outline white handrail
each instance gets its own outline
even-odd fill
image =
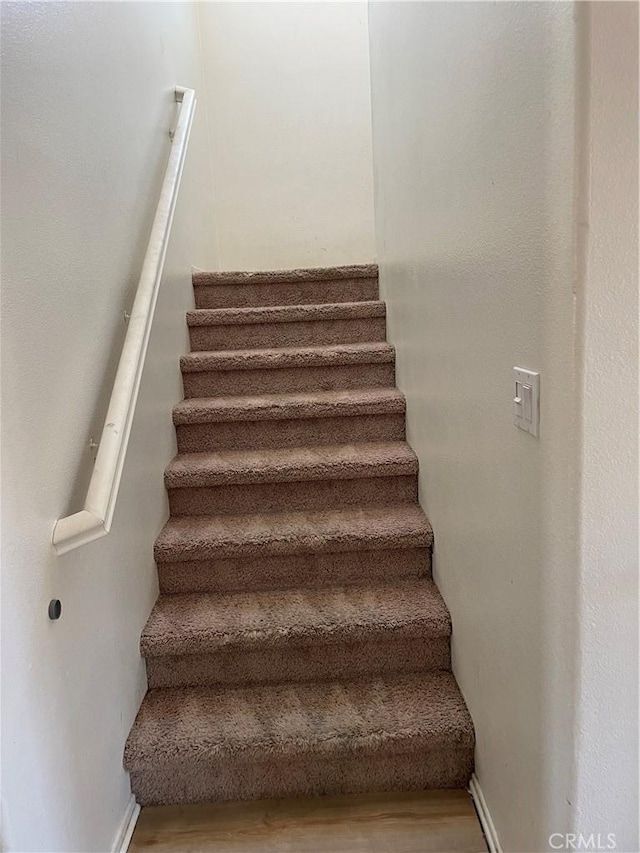
[[[81,511],[57,520],[54,527],[52,539],[56,552],[60,555],[105,535],[110,531],[132,424],[171,228],[196,102],[194,89],[176,87],[175,98],[181,106],[154,220],[121,354],[99,446],[84,506]]]

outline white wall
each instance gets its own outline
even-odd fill
[[[581,530],[579,606],[580,624],[580,682],[578,698],[576,824],[584,832],[615,832],[618,850],[640,850],[638,822],[638,276],[638,4],[612,2],[582,6],[584,80],[592,81],[585,99],[581,132],[580,241],[581,277],[579,326],[581,355],[582,432],[580,500]]]
[[[637,666],[637,510],[634,418],[637,360],[634,338],[636,313],[633,230],[637,223],[637,115],[634,7],[603,3],[594,9],[592,119],[595,194],[590,202],[598,231],[592,235],[584,312],[576,315],[574,300],[583,284],[576,263],[576,177],[582,174],[583,109],[591,76],[583,67],[585,30],[572,3],[372,3],[370,9],[374,170],[377,242],[390,339],[397,346],[398,384],[408,397],[408,437],[421,459],[420,499],[435,528],[435,576],[454,617],[454,668],[476,724],[478,777],[505,851],[547,851],[551,832],[617,832],[624,851],[638,850],[631,799],[637,800],[637,690],[630,670]],[[512,368],[516,365],[541,372],[541,423],[539,440],[512,426]],[[580,324],[586,323],[583,350]]]
[[[367,11],[365,2],[318,2],[264,3],[204,2],[199,9],[208,98],[214,169],[217,245],[221,269],[265,269],[370,262],[375,258],[374,242]]]
[[[152,543],[167,514],[161,470],[174,452],[170,408],[181,396],[177,356],[187,348],[183,309],[191,304],[190,263],[214,267],[210,180],[195,4],[185,3],[2,3],[2,365],[3,369],[2,668],[2,784],[3,850],[12,851],[109,851],[131,794],[122,765],[123,744],[146,686],[143,663],[138,652],[139,635],[157,592]],[[99,435],[124,330],[122,311],[131,305],[169,148],[168,129],[176,114],[172,90],[175,84],[196,87],[200,95],[185,172],[112,533],[107,537],[57,559],[50,544],[54,519],[81,507],[90,466],[88,438]],[[46,607],[53,596],[62,600],[62,618],[49,622]]]

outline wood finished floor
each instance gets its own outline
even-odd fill
[[[393,794],[374,794],[185,806],[147,807],[142,810],[129,848],[129,853],[263,853],[478,853],[488,850],[469,793],[462,791],[425,791]]]

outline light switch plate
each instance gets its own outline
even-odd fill
[[[539,390],[540,374],[518,367],[514,367],[513,402],[513,423],[521,429],[535,436],[539,435]]]

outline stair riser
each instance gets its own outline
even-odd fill
[[[321,644],[313,646],[270,648],[225,647],[202,655],[147,657],[146,662],[149,688],[223,684],[231,685],[336,679],[352,677],[355,671],[360,676],[399,672],[407,673],[428,670],[450,670],[450,645],[448,637],[424,638],[395,638],[382,635],[380,640],[348,644]]]
[[[359,506],[383,506],[406,503],[417,503],[417,474],[402,476],[380,477],[368,477],[353,479],[312,480],[292,482],[273,482],[216,486],[209,488],[181,488],[168,490],[171,516],[185,516],[259,514],[293,511],[306,511],[351,508]]]
[[[349,448],[256,456],[174,459],[165,472],[172,517],[154,544],[161,594],[142,635],[141,650],[146,661],[149,689],[125,747],[125,764],[137,802],[144,806],[334,794],[466,787],[473,769],[473,727],[451,672],[450,618],[434,584],[396,582],[431,577],[432,530],[418,506],[417,459],[407,448]],[[173,409],[179,453],[266,450],[405,441],[404,399],[395,387],[393,348],[386,344],[385,305],[378,301],[376,266],[320,271],[199,274],[194,277],[196,308],[186,314],[192,354],[181,359],[185,401]],[[180,598],[185,593],[210,593],[215,597]],[[215,594],[246,593],[220,602]]]
[[[395,387],[395,371],[392,363],[372,364],[361,364],[295,368],[188,372],[182,373],[185,398],[213,397],[222,396],[346,390],[371,387]]]
[[[131,785],[137,801],[142,806],[316,795],[433,789],[466,788],[473,770],[473,747],[428,749],[417,746],[413,750],[400,753],[383,752],[373,755],[345,747],[344,751],[330,756],[308,755],[276,757],[258,762],[253,758],[227,757],[219,761],[151,767],[131,772]]]
[[[332,281],[314,281],[295,283],[216,285],[197,284],[194,288],[196,308],[213,308],[257,307],[366,301],[378,299],[378,278],[355,278]]]
[[[300,554],[283,556],[245,557],[166,563],[158,563],[160,590],[162,594],[175,594],[197,592],[227,593],[264,590],[374,584],[378,581],[388,581],[431,576],[431,553],[429,548],[407,548],[403,549],[342,552],[319,554]]]
[[[383,414],[346,417],[304,418],[286,420],[231,421],[185,424],[178,425],[176,431],[179,453],[222,450],[316,446],[364,442],[403,441],[405,437],[405,414]]]
[[[206,325],[189,327],[191,351],[218,351],[222,350],[317,346],[342,343],[360,343],[385,341],[386,332],[385,319],[375,317],[358,319],[304,321],[226,325]]]

